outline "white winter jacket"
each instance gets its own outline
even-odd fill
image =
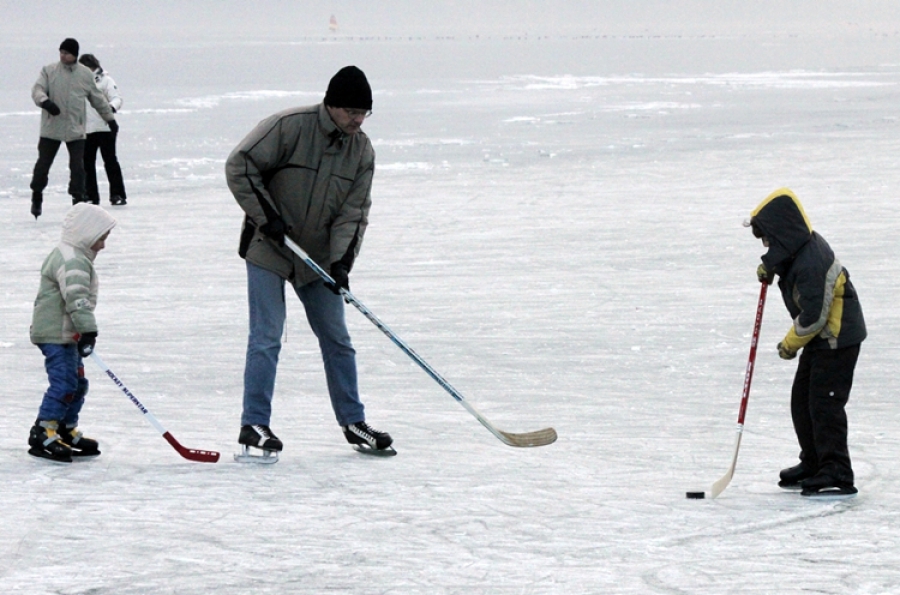
[[[97,87],[104,96],[115,113],[120,110],[123,104],[123,100],[120,94],[114,79],[105,71],[101,67],[93,71],[94,80]],[[109,132],[110,129],[107,123],[93,107],[86,100],[86,133],[89,134],[96,132]]]

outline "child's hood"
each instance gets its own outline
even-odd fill
[[[83,251],[92,259],[96,255],[91,248],[99,239],[116,225],[116,220],[101,207],[87,203],[78,203],[68,212],[63,223],[61,238],[62,242]]]
[[[763,258],[763,262],[768,270],[775,270],[776,266],[794,257],[809,240],[813,232],[812,226],[800,201],[792,191],[786,188],[781,188],[772,193],[752,212],[750,221],[759,229],[769,242],[769,250]]]

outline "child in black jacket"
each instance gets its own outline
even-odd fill
[[[772,193],[752,213],[747,224],[768,249],[756,271],[760,282],[772,283],[776,274],[784,302],[794,322],[777,349],[782,359],[793,359],[802,350],[792,389],[791,406],[792,419],[801,450],[799,464],[781,472],[780,486],[786,489],[801,489],[804,497],[851,497],[857,493],[847,443],[847,419],[845,409],[850,393],[861,342],[866,338],[866,327],[857,294],[847,271],[838,260],[824,238],[814,231],[799,200],[789,189],[783,188]]]

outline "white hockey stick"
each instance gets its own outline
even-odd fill
[[[220,457],[220,453],[213,451],[200,450],[187,448],[181,445],[143,405],[124,384],[109,368],[96,353],[92,352],[89,356],[97,365],[122,391],[141,412],[144,416],[178,453],[186,459],[197,462],[216,463]]]
[[[755,363],[758,342],[768,285],[763,282],[761,286],[751,345],[745,376],[742,398],[739,412],[736,442],[730,467],[723,477],[712,484],[711,491],[711,498],[715,498],[727,488],[734,474],[743,431],[744,421],[748,403],[749,394]]]
[[[340,291],[345,300],[356,308],[429,375],[486,428],[495,436],[505,444],[518,447],[536,447],[550,444],[556,441],[557,433],[552,427],[525,433],[512,433],[503,431],[497,428],[479,412],[445,379],[411,348],[392,331],[350,292],[342,288]],[[314,261],[293,241],[289,237],[285,237],[285,244],[324,280],[329,283],[335,283],[330,275]]]

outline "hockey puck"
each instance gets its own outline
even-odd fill
[[[689,499],[704,499],[705,497],[705,492],[686,492],[686,498]]]

